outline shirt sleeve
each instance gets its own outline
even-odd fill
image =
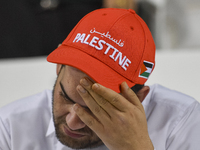
[[[8,128],[8,125],[4,124],[1,117],[0,118],[0,150],[11,150],[11,143],[10,145],[11,142],[10,135],[7,129],[6,130],[6,125]]]
[[[198,102],[194,102],[185,112],[183,116],[174,128],[169,137],[166,144],[166,149],[169,150],[199,150],[200,146],[200,105]]]

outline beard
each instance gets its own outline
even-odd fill
[[[57,79],[56,81],[53,90],[53,98],[52,103],[53,109],[52,107],[53,113],[53,118],[55,129],[56,135],[58,139],[62,144],[72,148],[75,149],[93,148],[99,146],[103,144],[103,143],[100,138],[96,135],[96,133],[92,131],[89,127],[85,126],[84,128],[82,128],[75,131],[82,134],[86,133],[85,134],[83,137],[77,138],[73,138],[67,135],[63,130],[64,126],[68,127],[68,129],[70,129],[67,124],[65,119],[66,117],[66,115],[64,115],[59,117],[55,117],[55,112],[54,114],[56,99],[54,99],[55,86],[57,82]]]
[[[55,120],[54,118],[54,123],[55,127],[56,135],[59,141],[63,144],[67,146],[72,148],[77,149],[91,148],[96,147],[100,145],[102,145],[102,141],[99,138],[92,130],[87,127],[77,130],[76,131],[80,133],[86,133],[88,134],[84,136],[76,139],[66,135],[63,130],[62,131],[63,126],[67,126],[67,124],[65,122],[65,115],[64,117],[58,118]]]

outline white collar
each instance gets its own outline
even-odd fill
[[[53,117],[51,117],[50,121],[47,132],[46,133],[46,137],[47,137],[53,133],[55,133],[55,127],[53,121]]]

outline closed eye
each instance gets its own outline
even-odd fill
[[[60,81],[60,85],[62,92],[60,92],[60,95],[66,99],[64,100],[67,100],[74,104],[76,103],[69,97],[65,91],[65,90],[61,82]]]
[[[60,81],[60,85],[62,92],[59,93],[61,97],[62,96],[67,102],[69,102],[73,104],[77,103],[71,99],[67,94],[64,88],[64,87]],[[84,106],[80,105],[83,107],[89,110],[90,111],[88,107],[86,106]]]
[[[59,94],[66,102],[70,104],[74,104],[75,103],[66,98],[66,96],[62,93],[64,92],[60,91]]]

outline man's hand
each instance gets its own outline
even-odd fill
[[[124,81],[121,85],[121,95],[112,90],[105,87],[97,83],[92,83],[89,79],[85,78],[80,80],[80,85],[76,87],[79,93],[90,110],[90,112],[84,108],[77,104],[74,105],[74,110],[82,121],[98,135],[99,137],[110,150],[154,150],[153,146],[148,134],[145,112],[141,103],[136,94],[129,88]]]

